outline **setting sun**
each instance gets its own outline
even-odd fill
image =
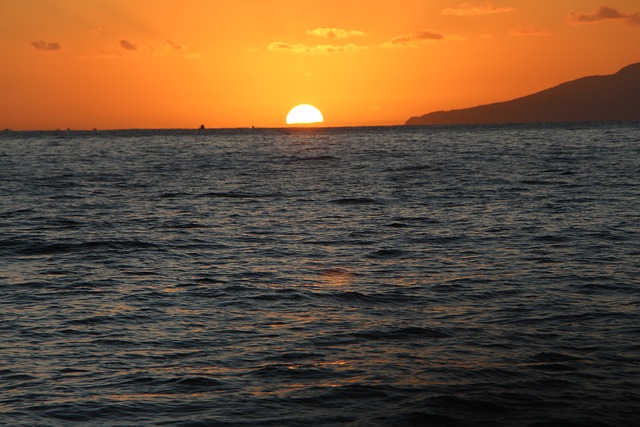
[[[301,104],[291,109],[287,116],[286,121],[287,124],[304,124],[323,123],[323,116],[321,112],[315,107],[311,105],[305,104]]]

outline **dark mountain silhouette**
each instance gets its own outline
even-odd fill
[[[405,124],[410,125],[477,124],[550,122],[601,121],[629,121],[640,120],[640,62],[626,67],[615,74],[603,76],[590,76],[567,82],[552,88],[513,100],[457,110],[433,112],[419,117],[412,117]]]

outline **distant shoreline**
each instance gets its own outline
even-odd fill
[[[404,123],[408,125],[444,125],[467,124],[545,123],[631,121],[640,121],[640,62],[626,66],[613,75],[582,77],[536,93],[507,101],[492,103],[468,108],[433,112],[420,116],[413,116]]]

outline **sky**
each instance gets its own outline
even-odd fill
[[[351,0],[51,0],[0,0],[0,129],[95,129],[168,128],[283,127],[289,110],[299,104],[312,104],[321,110],[327,126],[398,125],[415,115],[513,99],[583,76],[611,74],[626,65],[640,61],[640,0],[395,0],[391,1]]]

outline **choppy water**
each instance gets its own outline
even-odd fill
[[[640,425],[640,124],[607,125],[259,130],[65,132],[0,132],[0,424],[16,426],[100,425],[105,426],[275,426]]]

